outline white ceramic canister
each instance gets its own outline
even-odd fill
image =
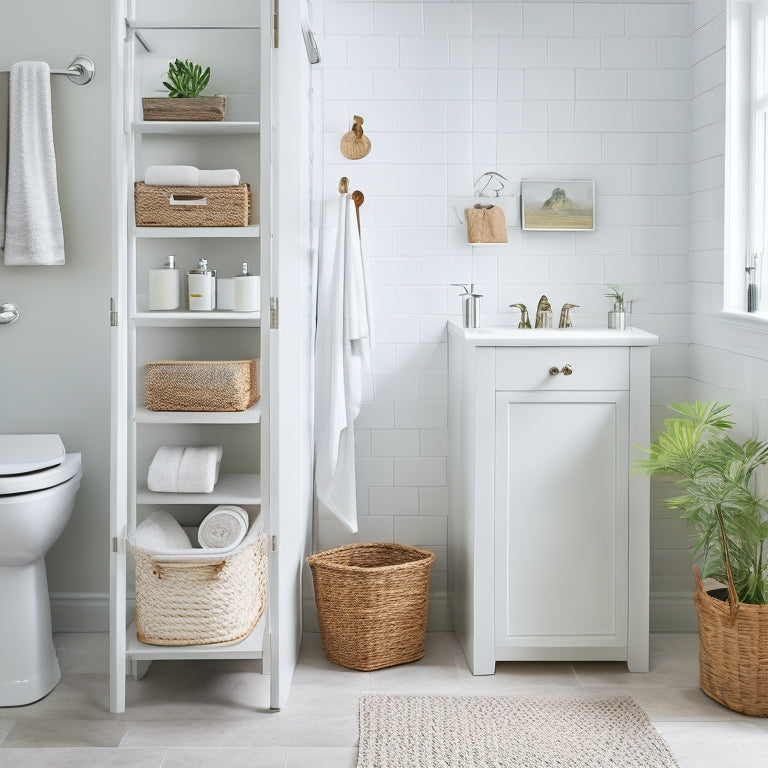
[[[234,278],[234,307],[235,311],[251,312],[260,310],[260,276],[252,275],[248,273],[248,267],[247,263],[242,263],[242,274]]]
[[[180,288],[179,271],[175,266],[175,255],[168,255],[165,260],[165,264],[163,268],[149,270],[149,290],[148,307],[150,311],[174,310],[178,309],[180,304]]]

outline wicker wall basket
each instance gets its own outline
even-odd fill
[[[259,382],[259,358],[246,360],[224,361],[159,361],[147,363],[145,369],[145,400],[147,409],[155,411],[193,411],[226,412],[243,411],[255,404],[260,399]]]
[[[148,185],[143,182],[134,182],[134,198],[136,227],[194,227],[217,226],[245,226],[249,225],[252,200],[250,184],[245,183],[234,186],[178,186]]]
[[[307,557],[313,576],[316,603],[323,650],[330,661],[352,669],[369,671],[414,661],[424,656],[429,594],[429,580],[434,553],[415,547],[390,543],[362,543],[343,546]]]
[[[694,566],[695,585],[694,600],[698,617],[700,645],[700,688],[711,698],[730,709],[749,715],[768,717],[768,605],[752,605],[738,602],[731,577],[729,588],[729,601],[722,601],[705,592],[698,566]]]
[[[201,562],[200,558],[163,561],[162,557],[135,548],[136,570],[136,607],[135,614],[138,639],[144,643],[167,646],[200,645],[240,641],[251,633],[263,613],[267,597],[267,567],[266,534],[262,534],[248,544],[211,562]]]

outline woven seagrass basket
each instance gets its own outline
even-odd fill
[[[226,96],[220,96],[188,98],[154,97],[142,97],[143,120],[148,121],[224,121],[226,113]]]
[[[726,567],[729,597],[728,601],[719,600],[705,591],[698,566],[694,566],[695,587],[694,600],[698,618],[700,645],[700,686],[703,692],[716,701],[732,710],[754,716],[768,716],[768,605],[745,604],[738,601],[729,562],[726,556]]]
[[[224,361],[159,361],[147,363],[145,367],[145,400],[147,409],[155,411],[201,411],[224,412],[243,411],[255,404],[260,399],[259,384],[259,358],[246,360]]]
[[[186,560],[163,560],[161,556],[134,549],[136,564],[136,605],[135,614],[138,639],[144,643],[167,646],[200,645],[239,641],[246,637],[256,625],[265,608],[267,591],[267,567],[266,536],[264,532],[252,542],[214,560],[197,557]]]
[[[210,186],[182,186],[148,185],[143,182],[134,182],[135,223],[141,227],[169,227],[248,226],[251,208],[251,187],[246,182],[235,186],[214,187]]]
[[[338,547],[306,558],[313,575],[316,604],[323,650],[330,661],[352,669],[369,671],[414,661],[424,656],[429,594],[429,580],[434,553],[415,547],[391,543],[361,543]]]

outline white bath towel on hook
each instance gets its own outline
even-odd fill
[[[357,227],[355,203],[344,194],[340,201],[335,246],[327,248],[321,259],[318,283],[318,310],[315,351],[315,486],[320,508],[332,512],[352,533],[357,531],[354,422],[364,396],[370,396],[372,377],[370,354],[372,347],[372,316],[359,231]]]

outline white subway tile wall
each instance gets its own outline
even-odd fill
[[[535,304],[545,292],[557,313],[566,300],[580,305],[572,314],[576,325],[604,325],[609,304],[604,295],[606,283],[628,284],[636,325],[660,334],[661,345],[654,351],[652,393],[655,423],[664,417],[662,404],[689,395],[691,371],[712,388],[722,387],[740,362],[719,354],[697,354],[688,362],[690,331],[687,280],[695,280],[697,301],[709,307],[717,295],[699,287],[702,281],[722,281],[722,253],[715,240],[721,228],[724,81],[724,0],[681,2],[532,2],[324,0],[322,15],[325,195],[332,202],[340,175],[366,194],[361,213],[363,245],[368,257],[375,318],[374,401],[364,403],[357,425],[363,444],[358,453],[358,482],[364,510],[358,535],[347,534],[335,520],[320,519],[320,546],[379,539],[422,545],[441,552],[432,588],[444,587],[447,526],[447,370],[446,320],[460,322],[459,290],[448,284],[474,282],[481,299],[481,317],[485,323],[516,324],[518,316],[509,303]],[[596,180],[595,232],[522,232],[515,219],[506,245],[484,248],[467,245],[463,211],[479,177],[489,170],[504,175],[506,190],[518,196],[521,178],[587,178]],[[654,518],[653,589],[683,590],[691,557],[677,522]],[[350,163],[339,152],[339,140],[359,114],[373,147],[366,158]],[[705,378],[709,365],[721,368],[712,381]],[[689,260],[689,204],[691,209],[691,252]]]

